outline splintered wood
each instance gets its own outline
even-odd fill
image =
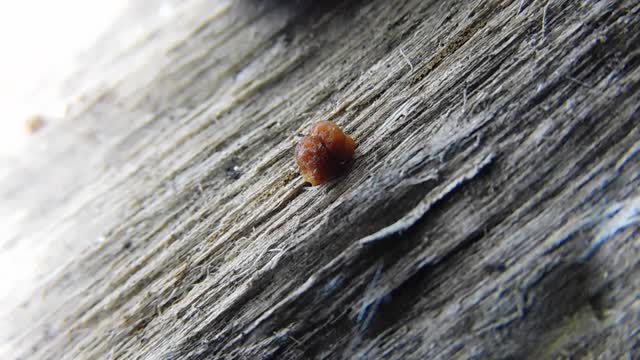
[[[67,118],[48,125],[32,148],[11,161],[0,179],[3,238],[0,247],[12,272],[24,277],[17,290],[1,299],[0,359],[472,359],[640,358],[637,330],[640,324],[639,277],[640,101],[640,2],[631,0],[591,1],[384,1],[188,1],[173,2],[174,16],[155,23],[139,7],[133,6],[84,58],[86,62],[69,84],[86,90]],[[301,133],[323,120],[335,122],[357,145],[354,160],[340,159],[340,176],[317,187],[305,187],[293,154]],[[127,49],[122,47],[134,28],[148,31]]]

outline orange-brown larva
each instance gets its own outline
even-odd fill
[[[355,144],[352,138],[348,136],[334,123],[330,121],[320,121],[313,126],[307,135],[298,142],[295,151],[296,160],[301,173],[306,181],[315,186],[326,182],[338,176],[344,168],[345,163],[353,158],[355,150]]]

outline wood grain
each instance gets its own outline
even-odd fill
[[[42,146],[14,161],[11,175],[1,179],[3,214],[19,207],[27,214],[3,244],[4,250],[31,249],[42,261],[28,297],[8,298],[2,320],[13,325],[2,336],[8,358],[69,359],[540,359],[564,358],[631,359],[640,358],[640,191],[640,4],[630,0],[586,1],[557,0],[471,1],[193,1],[175,3],[177,13],[163,24],[152,26],[147,36],[123,49],[118,41],[127,26],[116,26],[87,56],[87,64],[69,84],[82,91],[65,122],[38,134]],[[297,136],[318,120],[333,120],[357,141],[356,159],[345,175],[317,189],[305,186],[292,157]]]

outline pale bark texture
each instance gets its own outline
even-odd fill
[[[161,22],[140,17],[159,3],[145,3],[144,10],[133,8],[86,56],[86,64],[68,86],[82,91],[65,119],[36,134],[39,145],[14,161],[11,173],[0,180],[3,215],[19,209],[25,213],[3,245],[3,251],[28,247],[41,262],[28,296],[7,301],[2,321],[10,325],[2,339],[6,359],[640,359],[640,3],[636,0],[330,1],[175,1],[175,14]],[[293,149],[300,135],[318,120],[333,120],[357,141],[356,157],[342,177],[320,187],[306,187],[294,164]],[[148,32],[133,42],[126,36],[137,23]]]

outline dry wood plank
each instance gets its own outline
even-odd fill
[[[342,1],[192,1],[177,3],[178,14],[133,46],[116,52],[108,38],[90,54],[97,60],[78,73],[77,83],[90,79],[66,122],[39,135],[46,149],[34,149],[2,183],[3,213],[20,206],[29,214],[4,248],[36,247],[46,258],[40,272],[51,276],[34,285],[29,299],[2,316],[14,326],[2,338],[9,357],[52,359],[454,359],[640,358],[640,191],[640,3],[630,0]],[[356,159],[344,176],[322,187],[308,188],[296,170],[292,151],[298,135],[316,120],[335,120],[358,141]]]

